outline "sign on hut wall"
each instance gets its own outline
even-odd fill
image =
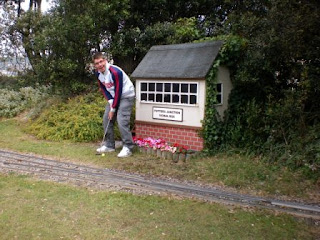
[[[153,119],[158,119],[162,120],[175,121],[182,122],[183,120],[183,109],[171,108],[153,107]]]

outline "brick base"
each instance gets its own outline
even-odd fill
[[[202,150],[204,145],[203,140],[198,134],[198,130],[190,128],[183,126],[166,126],[153,124],[136,122],[135,125],[135,136],[139,138],[148,138],[146,137],[159,138],[163,139],[167,142],[180,144],[186,146],[190,149],[198,151]]]

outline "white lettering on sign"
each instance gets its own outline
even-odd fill
[[[183,118],[183,110],[181,109],[162,108],[153,107],[153,119],[167,120],[172,121],[178,121],[182,122]]]

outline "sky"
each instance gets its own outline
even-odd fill
[[[42,0],[41,6],[41,10],[42,12],[46,12],[48,9],[49,11],[49,9],[52,4],[52,0]],[[26,10],[28,9],[29,5],[29,1],[27,0],[25,0],[21,5],[22,8]]]
[[[13,48],[8,47],[9,45],[7,41],[2,39],[0,39],[0,57],[4,56],[5,57],[8,52]],[[50,8],[53,4],[53,0],[42,0],[41,9],[41,10],[43,13],[50,9]],[[0,61],[0,73],[5,74],[11,75],[16,73],[16,71],[7,70],[12,66],[3,65]],[[28,10],[29,8],[29,0],[25,0],[25,1],[21,3],[21,7],[25,10]],[[0,28],[3,23],[1,18],[2,10],[3,10],[0,6]],[[18,54],[20,56],[21,51],[17,49],[16,54]],[[13,63],[15,59],[11,60],[13,59],[9,60],[9,64]],[[4,54],[5,54],[5,55],[1,55]]]

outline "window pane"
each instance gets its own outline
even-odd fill
[[[171,83],[165,83],[165,92],[171,92]]]
[[[147,94],[146,93],[142,93],[141,96],[141,101],[147,101]]]
[[[197,93],[197,84],[190,84],[190,93]]]
[[[222,103],[222,96],[221,95],[217,95],[217,103],[220,104]]]
[[[188,84],[181,84],[181,92],[186,93],[188,93]]]
[[[147,90],[151,91],[155,91],[155,83],[149,83],[149,89]]]
[[[198,84],[193,82],[194,83],[186,82],[172,82],[161,81],[157,82],[140,82],[140,100],[143,102],[156,102],[160,104],[168,103],[179,104],[185,104],[196,105],[198,100]],[[217,91],[216,98],[216,104],[222,104],[222,87],[223,87],[221,83],[216,83],[216,90]]]
[[[190,95],[190,104],[196,104],[196,95]]]
[[[169,94],[165,94],[164,97],[164,102],[169,103],[170,103],[171,95]]]
[[[163,83],[157,83],[156,86],[156,91],[158,92],[162,92],[163,90]]]
[[[179,87],[180,84],[174,83],[173,86],[173,92],[179,92],[180,90],[179,89],[180,85]]]
[[[222,84],[217,84],[217,93],[221,93],[222,91]]]
[[[141,83],[141,91],[147,91],[147,83]]]
[[[179,103],[179,95],[175,94],[172,96],[172,102],[175,103]]]
[[[156,102],[162,102],[162,96],[164,95],[160,94],[156,94]]]
[[[154,101],[155,95],[156,94],[148,94],[148,101]]]
[[[181,103],[187,104],[188,102],[188,95],[181,95]]]

